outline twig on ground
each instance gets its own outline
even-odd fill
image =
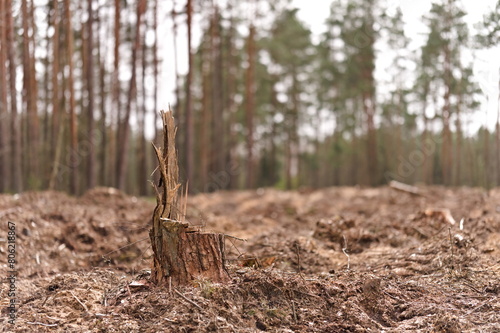
[[[238,240],[246,242],[248,240],[246,239],[240,238],[233,236],[225,234],[224,233],[224,237],[232,238]]]
[[[479,305],[468,312],[467,311],[467,316],[471,314],[488,303],[497,298],[496,296],[495,298],[491,298],[486,300]]]
[[[165,317],[161,317],[166,321],[172,323],[177,323],[177,321],[175,320],[170,319]]]
[[[174,288],[175,293],[189,303],[194,306],[201,310],[203,310],[198,304],[193,301],[189,299],[181,293],[176,289]]]
[[[476,292],[481,294],[483,293],[476,288],[468,283],[464,283],[464,281],[462,284],[470,288]]]
[[[71,291],[70,292],[71,294],[84,309],[86,312],[90,312],[89,311],[86,305],[80,301],[78,297]]]
[[[239,250],[231,239],[229,239],[230,242],[238,253],[240,255],[237,257],[241,257],[243,255],[240,250]],[[229,235],[223,235],[226,237],[228,237],[228,236]],[[231,237],[232,239],[232,236],[229,236],[230,238]],[[226,261],[228,260],[227,258]]]
[[[292,311],[293,315],[294,323],[297,324],[297,317],[295,307],[294,301],[293,300],[291,301],[292,307]]]
[[[347,240],[345,236],[346,235],[343,235],[344,243],[344,248],[343,246],[342,251],[347,258],[347,270],[351,269],[350,268],[350,257],[347,253],[346,250],[347,252]]]
[[[49,324],[38,322],[26,322],[27,324],[34,325],[39,325],[49,327],[55,327],[59,325],[57,324]]]
[[[295,292],[305,295],[317,298],[321,298],[320,296],[313,294],[301,291],[296,289],[291,289]]]
[[[148,237],[143,238],[136,241],[123,246],[115,250],[109,252],[103,255],[102,254],[102,259],[105,261],[107,256],[116,252],[118,252],[123,249],[131,246],[140,242],[150,239],[149,235]]]
[[[454,253],[453,248],[453,241],[451,233],[451,228],[449,228],[449,235],[450,245],[451,255],[452,267],[452,271],[455,267]]]
[[[44,307],[46,303],[50,297],[52,295],[47,295],[47,296],[44,300],[41,305],[41,307]]]
[[[297,257],[298,265],[298,272],[300,277],[304,280],[305,280],[303,275],[302,274],[301,268],[300,255],[300,247],[298,243],[295,243],[295,248]]]
[[[127,291],[130,298],[132,295],[130,289],[129,284],[126,284]]]

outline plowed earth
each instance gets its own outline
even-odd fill
[[[0,272],[3,276],[0,293],[2,332],[372,332],[500,332],[500,189],[488,191],[466,188],[421,187],[419,196],[384,188],[332,188],[312,191],[286,192],[269,189],[240,192],[221,192],[190,197],[187,220],[201,229],[226,233],[226,261],[233,281],[225,286],[207,281],[194,281],[192,286],[174,289],[156,287],[149,283],[151,255],[148,233],[154,202],[126,195],[114,189],[97,188],[77,198],[56,192],[42,192],[0,196]],[[9,283],[7,279],[7,221],[14,221],[16,230],[16,286],[17,317],[14,325],[8,323]],[[448,209],[456,223],[450,223],[441,209]]]

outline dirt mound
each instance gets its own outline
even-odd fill
[[[222,192],[190,198],[187,220],[202,229],[225,232],[228,265],[232,280],[228,285],[221,285],[202,280],[182,289],[157,288],[149,283],[150,255],[148,233],[154,202],[129,196],[111,188],[97,188],[77,198],[56,192],[33,192],[16,195],[0,195],[0,218],[16,223],[18,277],[16,283],[19,307],[15,328],[7,323],[8,288],[4,281],[0,294],[2,305],[2,331],[93,332],[258,332],[390,332],[413,331],[436,332],[497,332],[500,328],[500,189],[485,192],[479,189],[422,187],[418,197],[389,189],[334,188],[296,192],[284,192],[271,189],[237,192]],[[6,268],[7,248],[5,233],[0,234],[0,264]]]
[[[23,264],[18,267],[20,276],[46,276],[52,274],[112,264],[121,265],[135,261],[148,246],[147,232],[150,215],[154,205],[122,194],[105,194],[101,188],[87,193],[81,198],[71,197],[59,192],[30,192],[10,197],[9,203],[0,213],[3,219],[15,222],[18,247],[17,252],[18,261]],[[144,243],[132,244],[144,238]],[[122,251],[115,251],[124,246],[128,247]],[[0,252],[5,251],[5,247],[0,247]]]
[[[114,206],[137,202],[137,198],[128,196],[123,192],[117,189],[109,187],[97,187],[87,191],[81,196],[81,201],[99,205],[112,205]]]

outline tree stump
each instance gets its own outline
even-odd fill
[[[162,113],[164,141],[163,150],[153,144],[159,163],[160,180],[159,184],[154,186],[156,191],[157,204],[153,214],[150,235],[154,257],[152,271],[152,281],[157,284],[185,285],[196,279],[208,279],[214,282],[225,282],[229,280],[229,275],[225,267],[224,248],[224,235],[216,233],[205,233],[191,229],[188,223],[181,221],[185,218],[180,207],[179,192],[177,154],[175,147],[175,141],[176,129],[173,116],[171,111]]]

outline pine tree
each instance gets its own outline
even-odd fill
[[[286,137],[285,152],[285,185],[288,190],[294,187],[293,174],[299,174],[298,163],[300,143],[298,132],[301,119],[300,115],[305,113],[306,102],[303,98],[303,93],[308,77],[303,74],[312,71],[312,53],[311,31],[297,18],[297,9],[286,9],[278,16],[271,29],[271,34],[268,39],[263,41],[263,46],[265,50],[269,55],[274,66],[279,69],[276,74],[279,80],[275,85],[284,87],[284,91],[279,91],[278,94],[283,94],[286,98],[284,110],[284,121]]]
[[[66,39],[68,70],[67,86],[69,97],[69,103],[68,107],[69,113],[69,127],[70,131],[69,156],[70,171],[69,178],[69,189],[70,193],[74,194],[78,193],[78,183],[79,175],[77,167],[76,153],[78,149],[77,126],[76,108],[75,101],[73,62],[74,46],[73,27],[72,29],[70,2],[69,0],[64,0],[64,11],[66,34]]]
[[[89,140],[86,175],[86,187],[89,189],[94,187],[96,183],[96,164],[95,155],[94,136],[95,132],[94,111],[94,61],[93,57],[94,41],[93,33],[94,17],[93,2],[92,0],[88,0],[87,5],[88,16],[86,24],[86,51],[87,67],[86,76],[87,102],[87,106],[86,110],[87,116],[87,136]]]
[[[490,48],[500,44],[500,0],[498,0],[494,9],[490,12],[484,15],[483,21],[479,24],[478,23],[479,32],[476,39],[478,46]],[[496,177],[495,182],[498,187],[500,184],[500,78],[499,80],[498,87],[497,114],[497,118],[495,130],[495,141]]]
[[[146,8],[146,0],[137,0],[136,7],[136,17],[134,41],[132,46],[131,67],[131,76],[128,89],[127,97],[127,101],[124,118],[121,122],[121,135],[117,150],[118,152],[117,162],[118,172],[117,176],[119,189],[125,189],[126,183],[126,178],[128,167],[128,158],[129,150],[128,152],[130,132],[130,119],[133,102],[137,107],[137,66],[138,52],[141,45],[141,31],[140,31],[142,19]]]
[[[426,18],[429,29],[427,44],[423,47],[432,50],[430,57],[430,61],[436,64],[434,71],[434,77],[439,82],[439,86],[444,88],[444,92],[442,97],[443,105],[440,116],[442,120],[443,132],[442,136],[441,157],[441,174],[443,183],[447,185],[452,185],[453,158],[452,155],[452,138],[450,126],[453,112],[452,99],[452,86],[455,78],[453,73],[457,71],[461,74],[463,66],[460,59],[461,47],[467,43],[468,35],[467,27],[463,21],[465,13],[458,5],[456,0],[448,0],[440,4],[433,4],[429,14]]]
[[[6,51],[7,43],[7,14],[5,1],[0,2],[0,192],[6,191],[9,187],[8,181],[9,179],[9,171],[8,156],[10,152],[10,146],[8,142],[8,134],[9,136],[8,125],[9,116],[8,112],[7,87],[6,66],[3,65],[7,63],[7,49]]]
[[[12,0],[5,0],[5,9],[6,39],[7,52],[9,75],[9,86],[11,127],[11,150],[13,157],[10,164],[12,179],[12,189],[18,193],[23,190],[22,165],[21,124],[20,118],[18,114],[17,92],[16,85],[16,51],[14,33],[14,26],[12,6]]]

